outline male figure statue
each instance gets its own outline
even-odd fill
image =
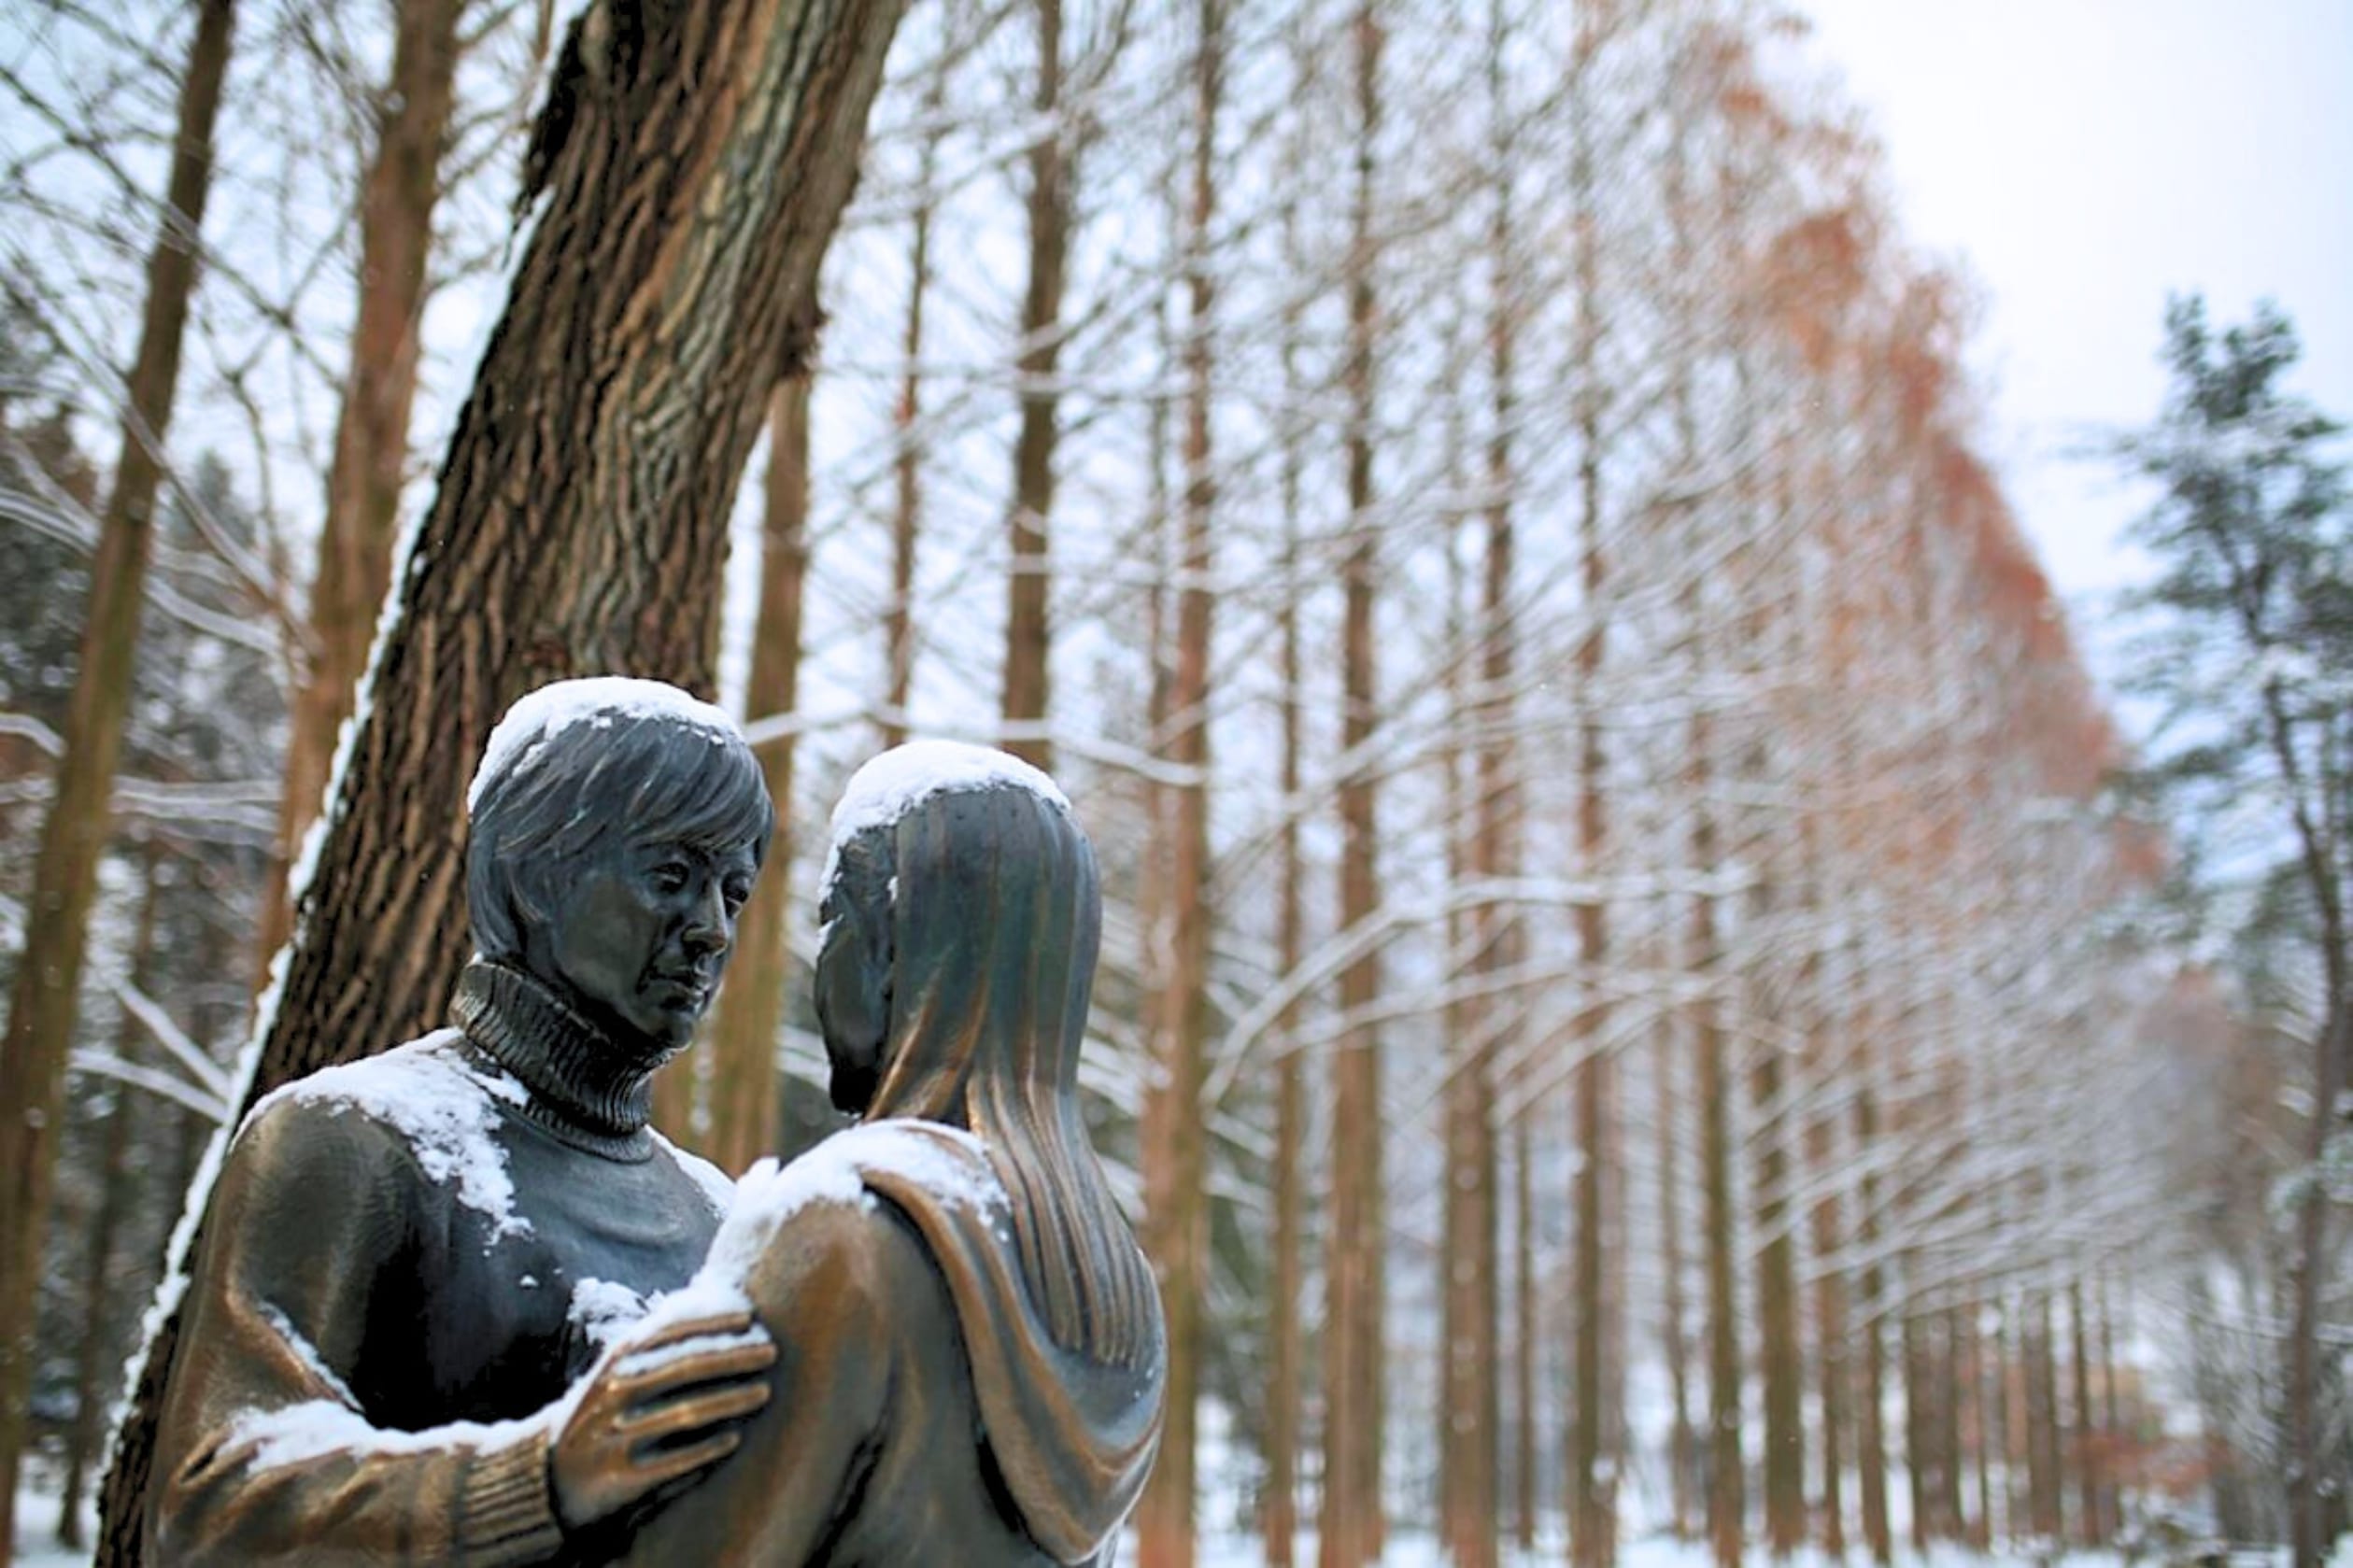
[[[639,1329],[643,1298],[684,1285],[702,1262],[730,1190],[717,1171],[674,1150],[646,1125],[652,1071],[686,1045],[711,997],[772,830],[773,811],[753,756],[724,714],[655,682],[564,682],[524,698],[495,732],[469,796],[468,901],[476,951],[453,1000],[450,1029],[287,1086],[258,1106],[229,1151],[192,1275],[183,1336],[164,1404],[148,1528],[151,1560],[163,1563],[515,1563],[607,1558],[639,1513],[734,1448],[738,1423],[766,1402],[774,1350],[741,1309]]]
[[[1099,938],[1099,897],[1092,851],[1062,796],[1042,774],[999,753],[931,742],[887,752],[858,773],[836,812],[815,992],[837,1103],[864,1119],[787,1168],[754,1167],[697,1281],[656,1311],[663,1321],[750,1305],[778,1343],[771,1402],[745,1425],[743,1450],[641,1523],[624,1558],[629,1563],[1025,1568],[1107,1561],[1156,1453],[1167,1355],[1156,1283],[1112,1195],[1081,1119],[1076,1079]]]

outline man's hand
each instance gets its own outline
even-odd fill
[[[764,1374],[776,1359],[776,1349],[747,1310],[673,1323],[620,1348],[618,1353],[603,1361],[553,1445],[549,1467],[558,1517],[565,1531],[580,1531],[719,1461],[741,1444],[732,1424],[764,1407],[772,1393]]]

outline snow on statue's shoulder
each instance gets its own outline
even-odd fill
[[[1007,753],[977,744],[927,739],[907,742],[872,757],[853,774],[830,818],[830,849],[821,885],[830,886],[842,846],[867,829],[891,827],[929,797],[950,790],[1007,786],[1028,790],[1068,815],[1073,811],[1066,796],[1042,770]]]
[[[281,1100],[317,1106],[333,1115],[354,1110],[395,1131],[406,1141],[421,1173],[432,1181],[448,1186],[460,1203],[488,1219],[493,1237],[531,1234],[531,1222],[514,1212],[514,1188],[508,1173],[506,1151],[493,1132],[499,1122],[498,1101],[520,1106],[529,1096],[521,1083],[503,1072],[478,1067],[454,1049],[461,1037],[457,1030],[444,1030],[375,1056],[325,1068],[275,1090],[255,1107],[253,1117]]]
[[[818,1205],[865,1206],[869,1174],[888,1174],[916,1185],[943,1203],[988,1213],[1005,1208],[1009,1201],[985,1155],[984,1143],[969,1132],[936,1123],[885,1120],[843,1130],[785,1165],[763,1158],[736,1183],[734,1199],[698,1273],[689,1285],[659,1298],[645,1322],[649,1330],[662,1324],[738,1309],[748,1304],[742,1288],[782,1227],[795,1216]]]
[[[742,741],[742,730],[726,712],[664,682],[606,675],[560,681],[545,685],[517,699],[493,729],[468,790],[467,802],[470,812],[490,782],[510,771],[531,768],[548,739],[581,723],[607,728],[621,721],[661,717],[703,733],[716,744]]]

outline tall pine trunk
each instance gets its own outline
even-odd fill
[[[1732,1181],[1731,1085],[1720,998],[1710,994],[1694,1005],[1694,1094],[1701,1110],[1701,1153],[1709,1350],[1708,1533],[1717,1568],[1740,1568],[1745,1509],[1741,1420],[1742,1405]],[[1692,850],[1694,870],[1703,878],[1719,869],[1718,837],[1711,794],[1713,772],[1713,727],[1704,707],[1692,720],[1690,747],[1694,807]],[[1721,981],[1722,968],[1714,896],[1703,892],[1694,902],[1691,963],[1695,975],[1710,987]]]
[[[934,190],[949,58],[943,43],[941,62],[929,79],[924,99],[925,129],[918,167],[916,203],[911,224],[908,295],[901,336],[902,360],[899,394],[893,412],[895,440],[891,593],[885,614],[886,687],[880,737],[886,749],[902,743],[908,737],[908,713],[915,653],[914,600],[921,513],[922,453],[918,433],[922,402],[927,300],[931,279],[931,241],[935,209]]]
[[[1028,269],[1016,360],[1019,411],[1009,531],[1011,554],[1001,712],[1009,726],[1042,725],[1050,706],[1050,522],[1054,501],[1060,392],[1056,383],[1062,333],[1061,317],[1072,219],[1061,102],[1063,15],[1061,0],[1034,0],[1038,35],[1037,81],[1031,106],[1039,130],[1028,153]],[[1053,747],[1043,734],[1021,733],[1006,748],[1043,770],[1051,770]]]
[[[129,1085],[117,1084],[100,1133],[99,1197],[87,1242],[78,1341],[76,1353],[74,1418],[68,1430],[57,1537],[63,1547],[83,1547],[83,1504],[91,1468],[100,1454],[106,1408],[113,1393],[107,1348],[113,1335],[112,1280],[117,1237],[133,1194],[131,1163],[136,1103]],[[143,994],[153,995],[160,853],[151,843],[144,859],[141,902],[133,939],[131,984]],[[117,1053],[131,1060],[137,1024],[124,1005],[116,1023]]]
[[[1807,1160],[1809,1176],[1821,1191],[1812,1211],[1817,1395],[1820,1413],[1821,1493],[1820,1539],[1823,1551],[1836,1560],[1844,1557],[1846,1547],[1844,1476],[1847,1391],[1850,1382],[1844,1275],[1833,1264],[1840,1247],[1840,1208],[1836,1182],[1837,1161],[1836,1109],[1825,1108],[1809,1120],[1807,1135]],[[1829,1081],[1832,1055],[1827,1004],[1818,993],[1809,1033],[1818,1081]],[[1821,883],[1809,874],[1809,884],[1819,887]]]
[[[1692,1540],[1695,1532],[1699,1459],[1697,1435],[1691,1418],[1691,1375],[1686,1305],[1684,1296],[1680,1105],[1675,1087],[1674,1036],[1670,1026],[1661,1025],[1654,1073],[1661,1264],[1663,1274],[1662,1336],[1672,1406],[1668,1455],[1670,1526],[1677,1540]]]
[[[783,1153],[779,1032],[789,969],[788,916],[792,901],[794,736],[790,730],[755,748],[778,819],[766,863],[739,918],[736,956],[716,1005],[707,1045],[709,1096],[707,1156],[730,1174],[740,1175],[761,1156]],[[746,691],[746,713],[754,719],[792,714],[797,707],[804,593],[809,563],[809,426],[813,372],[804,355],[787,364],[769,401],[770,454],[765,478],[759,598]],[[815,327],[808,321],[794,335],[804,346]]]
[[[265,966],[288,937],[287,874],[321,804],[341,725],[351,710],[390,581],[407,450],[441,165],[453,113],[463,0],[397,0],[392,68],[379,105],[377,146],[361,194],[359,250],[359,308],[350,346],[350,367],[337,423],[310,598],[311,657],[291,706],[276,842],[262,895],[257,954]]]
[[[896,0],[685,0],[655,24],[632,0],[605,0],[588,20],[639,45],[621,52],[569,41],[526,167],[526,194],[546,199],[463,409],[382,643],[331,809],[315,878],[297,902],[297,939],[235,1108],[302,1072],[390,1047],[438,1023],[467,950],[461,869],[463,795],[484,740],[507,703],[546,680],[619,670],[710,690],[727,516],[779,365],[789,362],[826,247],[855,179],[865,119],[900,8]],[[106,1485],[102,1563],[136,1562],[155,1416],[177,1335],[169,1319],[150,1343]],[[200,1211],[210,1187],[201,1175],[189,1200]],[[184,1248],[173,1258],[165,1292],[187,1264]],[[672,177],[642,177],[659,161]]]
[[[74,688],[67,708],[49,811],[43,823],[0,1061],[0,1564],[11,1560],[14,1539],[13,1508],[28,1413],[33,1331],[64,1101],[64,1074],[78,1019],[78,995],[100,859],[111,834],[110,801],[131,697],[163,452],[177,392],[183,335],[197,278],[196,247],[211,181],[214,128],[229,62],[235,0],[200,0],[180,89],[163,212],[148,262],[146,297],[135,357],[126,387],[114,482],[102,517]]]
[[[1601,308],[1595,225],[1589,216],[1596,183],[1590,95],[1596,42],[1590,9],[1580,9],[1580,25],[1573,47],[1570,173],[1571,197],[1581,216],[1575,240],[1576,316],[1571,366],[1579,450],[1576,500],[1582,608],[1587,624],[1575,656],[1578,727],[1577,841],[1580,874],[1598,881],[1608,828],[1604,750],[1596,688],[1608,644],[1601,604],[1608,569],[1601,544],[1604,393],[1599,360]],[[1608,1406],[1604,1366],[1608,1292],[1605,1279],[1604,1204],[1609,1175],[1610,1060],[1604,1047],[1608,1005],[1591,991],[1579,1013],[1578,1064],[1572,1084],[1578,1152],[1571,1198],[1575,1228],[1573,1395],[1568,1496],[1572,1562],[1579,1568],[1605,1568],[1615,1554],[1614,1487],[1601,1473],[1616,1412]],[[1600,974],[1609,957],[1609,911],[1597,897],[1579,903],[1575,918],[1580,965],[1587,975]]]
[[[1267,1475],[1262,1525],[1269,1568],[1293,1568],[1298,1522],[1297,1494],[1304,1370],[1304,1330],[1300,1313],[1305,1267],[1305,1199],[1306,1083],[1296,1035],[1297,1007],[1291,1006],[1278,1022],[1275,1144],[1270,1179],[1274,1220],[1268,1333],[1269,1354],[1265,1459]],[[1283,533],[1279,625],[1281,682],[1281,785],[1284,801],[1297,801],[1302,780],[1301,644],[1298,609],[1303,586],[1300,542],[1303,473],[1300,422],[1296,416],[1303,395],[1297,362],[1302,327],[1300,307],[1294,304],[1283,312],[1281,346],[1286,414],[1281,436],[1280,499]],[[1299,813],[1290,810],[1281,826],[1278,924],[1279,973],[1294,974],[1304,955],[1304,862]],[[1284,255],[1297,255],[1297,206],[1286,202],[1283,213]]]
[[[1152,1093],[1145,1148],[1146,1237],[1162,1292],[1169,1365],[1160,1454],[1138,1509],[1139,1561],[1146,1568],[1189,1568],[1195,1553],[1196,1424],[1208,1274],[1205,1109],[1201,1102],[1209,1014],[1209,724],[1213,601],[1212,286],[1208,267],[1216,194],[1214,177],[1223,57],[1223,0],[1198,0],[1193,147],[1186,216],[1187,326],[1183,353],[1185,397],[1181,452],[1184,475],[1175,661],[1164,729],[1168,759],[1189,776],[1160,818],[1170,838],[1169,954],[1155,1037],[1164,1052]]]
[[[1380,958],[1368,951],[1350,963],[1338,979],[1338,1001],[1352,1022],[1332,1053],[1335,1085],[1324,1372],[1324,1476],[1319,1522],[1319,1568],[1362,1568],[1378,1558],[1382,1535],[1383,1212],[1380,1047],[1376,1025],[1364,1018],[1381,993]],[[1350,410],[1345,446],[1349,532],[1342,570],[1344,599],[1342,749],[1350,761],[1339,791],[1342,830],[1340,929],[1357,931],[1379,909],[1375,770],[1364,752],[1379,723],[1375,629],[1379,538],[1372,527],[1377,304],[1372,271],[1374,151],[1380,125],[1382,30],[1371,0],[1361,0],[1353,25],[1357,125],[1351,242],[1345,285],[1348,333],[1343,385]]]
[[[1886,1271],[1879,1256],[1879,1209],[1882,1185],[1872,1163],[1879,1157],[1880,1122],[1878,1094],[1877,1010],[1866,1003],[1856,1019],[1857,1048],[1862,1060],[1854,1108],[1855,1154],[1864,1170],[1858,1198],[1857,1249],[1864,1261],[1858,1283],[1862,1304],[1856,1334],[1859,1340],[1861,1385],[1857,1398],[1856,1452],[1861,1519],[1865,1544],[1875,1561],[1884,1567],[1892,1561],[1892,1532],[1889,1510],[1884,1410],[1885,1403],[1888,1297]]]

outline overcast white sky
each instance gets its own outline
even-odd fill
[[[2164,383],[2156,357],[2167,292],[2204,290],[2218,319],[2241,320],[2257,298],[2275,298],[2295,320],[2307,352],[2296,386],[2332,414],[2353,421],[2353,0],[1793,0],[1817,21],[1815,54],[1838,72],[1882,137],[1906,233],[1931,256],[1959,262],[1980,291],[1983,314],[1972,358],[1989,409],[1988,448],[2097,663],[2097,609],[2136,566],[2113,542],[2138,502],[2110,473],[2062,455],[2090,428],[2142,423],[2156,412]]]

